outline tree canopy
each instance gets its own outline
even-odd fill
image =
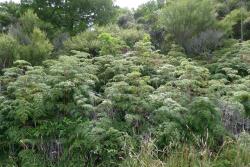
[[[93,24],[104,25],[110,22],[115,14],[115,10],[114,5],[112,0],[90,0],[92,1],[86,0],[49,0],[45,1],[35,0],[29,1],[31,0],[21,0],[21,6],[24,10],[28,8],[32,8],[37,14],[41,19],[52,24],[56,27],[65,29],[67,31],[74,33],[85,30],[88,27]]]

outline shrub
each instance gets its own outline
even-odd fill
[[[101,44],[98,38],[99,33],[96,31],[87,30],[87,31],[80,33],[79,34],[64,42],[64,49],[69,52],[69,51],[74,50],[87,52],[93,55],[93,56],[97,56],[99,53],[101,46]]]
[[[99,39],[101,43],[101,47],[100,54],[103,55],[110,55],[108,54],[115,55],[120,54],[124,52],[126,52],[127,48],[126,44],[125,43],[125,42],[120,39],[116,37],[113,37],[111,34],[107,33],[101,33],[98,38]]]
[[[172,145],[172,146],[177,144],[181,141],[183,134],[183,132],[181,127],[178,123],[172,122],[163,122],[165,123],[160,124],[158,128],[156,129],[155,136],[156,144],[158,148],[162,150]]]
[[[222,139],[223,133],[223,127],[221,123],[221,118],[220,113],[218,110],[208,98],[197,98],[191,103],[189,108],[189,112],[187,116],[187,124],[190,131],[191,129],[191,135],[193,135],[192,133],[199,136],[205,140],[207,137],[209,144],[215,144]]]
[[[0,37],[0,70],[4,68],[10,67],[14,61],[18,58],[18,52],[17,54],[18,47],[18,43],[15,39],[8,35],[1,34]]]

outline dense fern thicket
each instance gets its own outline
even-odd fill
[[[111,0],[95,1],[45,1],[33,0],[35,1],[22,1],[21,4],[5,3],[0,4],[0,84],[0,166],[43,167],[77,167],[87,166],[114,167],[118,166],[125,167],[250,167],[250,38],[248,30],[250,13],[250,4],[239,0],[224,1],[220,0],[209,1],[205,0],[151,1],[132,11],[115,6]],[[98,7],[103,5],[103,11]]]

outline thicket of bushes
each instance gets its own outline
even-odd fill
[[[239,30],[238,25],[248,26],[248,4],[244,4],[244,10],[236,4],[236,0],[229,3],[217,1],[213,4],[206,0],[185,0],[166,2],[160,0],[147,2],[134,12],[112,7],[117,17],[108,19],[111,24],[104,26],[99,17],[84,18],[86,25],[80,24],[79,17],[74,22],[75,27],[68,27],[56,17],[43,19],[46,9],[50,11],[53,5],[35,14],[38,5],[49,5],[24,2],[19,5],[11,3],[0,4],[0,20],[2,33],[0,37],[0,61],[1,65],[0,86],[0,166],[110,166],[153,167],[157,166],[176,167],[200,166],[205,167],[246,167],[250,165],[250,49],[247,32]],[[58,16],[68,9],[61,3],[56,10]],[[78,31],[83,25],[91,27],[83,32]],[[238,40],[238,32],[244,33],[244,39]],[[78,16],[88,13],[82,7]],[[189,17],[182,14],[194,8]],[[106,7],[110,7],[107,0]]]

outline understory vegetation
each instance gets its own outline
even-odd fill
[[[23,0],[19,5],[12,2],[0,3],[0,166],[7,167],[117,167],[250,167],[250,2],[243,0],[168,0],[152,0],[135,10],[124,9],[114,5],[112,0],[77,1],[51,0],[46,1],[36,0]]]

